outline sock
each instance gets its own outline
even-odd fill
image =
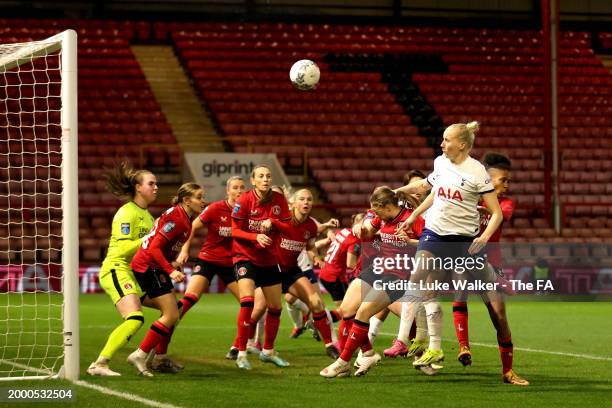
[[[148,354],[163,338],[170,335],[170,329],[160,322],[156,320],[151,326],[140,345],[139,349]]]
[[[265,331],[264,332],[265,317],[267,316],[267,312],[266,315],[258,320],[255,324],[255,329],[254,338],[255,342],[260,342],[258,343],[263,344],[263,339]],[[280,310],[279,308],[279,312],[280,314]]]
[[[302,311],[297,307],[287,302],[286,305],[287,310],[290,317],[294,325],[294,327],[298,328],[302,328],[304,326],[303,317]]]
[[[296,300],[292,306],[298,309],[303,313],[301,314],[308,314],[310,311],[308,305],[299,299],[296,299]]]
[[[356,315],[352,315],[352,316],[344,318],[341,322],[339,326],[338,333],[338,338],[340,350],[343,350],[345,346],[348,335],[352,327],[353,322]]]
[[[340,357],[343,360],[347,362],[351,360],[354,353],[363,344],[368,341],[369,323],[364,322],[354,319],[350,332],[348,336]],[[368,350],[362,350],[363,353]]]
[[[265,319],[265,324],[264,328],[265,334],[263,349],[268,350],[273,350],[275,341],[280,323],[280,317],[282,309],[276,309],[268,308],[268,310]]]
[[[420,303],[416,301],[407,301],[402,303],[402,308],[400,318],[400,327],[399,327],[397,339],[401,341],[405,344],[409,344],[409,335],[410,329],[415,318],[417,309],[419,307]]]
[[[249,336],[249,331],[251,327],[250,323],[251,319],[251,315],[254,305],[254,297],[250,296],[241,297],[240,302],[240,308],[238,316],[237,325],[238,345],[239,351],[246,351],[246,347]]]
[[[370,326],[368,334],[368,336],[370,343],[373,343],[380,329],[381,324],[382,325],[383,321],[379,319],[375,316],[372,316],[369,321]]]
[[[409,333],[409,339],[411,340],[416,338],[417,326],[416,321],[417,319],[416,316],[411,326]],[[417,310],[417,314],[418,316],[418,312]]]
[[[258,322],[262,320],[261,318],[257,321],[256,321],[251,318],[249,318],[248,322],[249,326],[248,335],[248,340],[251,340],[256,341],[255,339],[256,335]]]
[[[453,312],[454,324],[456,333],[460,346],[469,346],[468,321],[468,310],[466,302],[453,302]]]
[[[176,326],[173,326],[170,330],[168,336],[163,337],[155,347],[156,353],[156,355],[163,355],[167,354],[167,352],[168,346],[171,340],[174,330]]]
[[[328,324],[327,318],[327,314],[324,310],[319,312],[313,313],[313,318],[314,324],[316,328],[320,334],[326,346],[330,345],[332,342],[332,337],[330,328]]]
[[[326,308],[325,310],[327,315],[327,322],[331,332],[332,340],[334,343],[338,342],[338,338],[335,329],[333,322],[334,322],[331,312]],[[342,321],[342,320],[339,316],[338,312],[334,311],[338,318],[339,319],[335,321]]]
[[[415,340],[423,341],[428,340],[429,335],[427,327],[427,319],[425,309],[421,303],[417,310],[414,327],[416,326]]]
[[[231,347],[231,349],[238,349],[239,347],[239,338],[240,337],[236,336],[233,343]]]
[[[198,302],[199,298],[193,294],[187,293],[177,302],[177,304],[179,311],[179,319],[182,319],[183,317],[190,309],[192,307]]]
[[[435,299],[432,299],[424,302],[422,302],[426,312],[427,324],[430,339],[429,344],[429,349],[434,350],[441,350],[442,321],[442,310],[439,302]]]
[[[504,374],[512,369],[513,359],[513,344],[510,336],[508,339],[502,339],[498,337],[498,341],[500,356],[502,364],[502,373]]]
[[[330,310],[332,311],[328,311],[331,316],[332,323],[333,322],[337,322],[342,320],[342,319],[338,311],[336,310]]]
[[[107,361],[111,359],[117,351],[127,344],[130,339],[140,328],[144,324],[144,319],[142,311],[136,311],[128,314],[122,323],[113,330],[109,336],[100,354],[100,357],[106,359]]]

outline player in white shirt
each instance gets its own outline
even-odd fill
[[[418,216],[427,211],[426,224],[419,242],[417,258],[423,258],[410,279],[416,283],[442,282],[449,271],[435,266],[447,258],[452,258],[453,265],[457,266],[460,259],[465,263],[467,259],[480,253],[503,220],[502,213],[488,173],[480,162],[469,156],[479,126],[477,122],[452,124],[445,130],[441,146],[443,154],[435,159],[433,172],[426,179],[397,189],[409,194],[424,193],[431,188],[431,192],[425,200],[411,215],[399,229],[404,231],[411,226]],[[407,292],[410,300],[403,304],[402,314],[407,323],[411,325],[420,304],[425,308],[430,339],[428,347],[420,358],[413,362],[414,367],[424,367],[443,361],[444,355],[441,349],[442,310],[436,298],[437,290]],[[493,213],[486,229],[478,237],[480,215],[477,207],[481,198]],[[479,261],[473,258],[473,262]]]

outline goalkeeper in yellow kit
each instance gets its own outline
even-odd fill
[[[99,277],[100,285],[111,298],[117,310],[123,318],[123,322],[115,328],[108,338],[97,360],[91,364],[87,370],[88,375],[111,376],[119,376],[120,374],[110,369],[109,362],[116,352],[127,343],[132,336],[137,332],[144,322],[140,298],[143,293],[133,274],[129,264],[140,246],[143,238],[148,234],[154,223],[154,219],[147,209],[150,204],[155,201],[158,190],[156,176],[146,170],[134,170],[128,163],[120,163],[107,174],[107,189],[116,196],[129,199],[116,213],[113,219],[111,236],[107,255],[102,264]]]

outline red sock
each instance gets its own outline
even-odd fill
[[[466,302],[453,302],[453,310],[454,324],[456,333],[460,346],[469,346],[468,321],[468,310]]]
[[[316,328],[322,337],[325,345],[332,343],[331,330],[328,323],[327,314],[324,309],[322,312],[313,313],[314,324]]]
[[[416,320],[414,319],[410,330],[408,339],[410,340],[415,339],[416,335],[417,326],[416,325]]]
[[[338,338],[340,350],[344,349],[347,338],[352,326],[355,315],[342,319],[338,329]]]
[[[360,347],[368,341],[369,323],[362,322],[356,319],[354,319],[351,330],[341,354],[340,358],[345,361],[350,361],[356,349]]]
[[[256,321],[251,318],[249,318],[249,327],[250,325],[248,332],[248,339],[252,339],[254,338],[258,322],[259,321]]]
[[[148,353],[165,337],[170,336],[170,329],[169,329],[159,321],[155,321],[151,326],[144,338],[139,347],[144,352]]]
[[[265,319],[264,331],[265,333],[263,349],[270,350],[274,349],[274,344],[278,331],[280,323],[280,317],[282,309],[278,309],[268,308]]]
[[[180,316],[179,318],[182,319],[183,317],[190,309],[192,307],[198,302],[199,298],[194,295],[190,294],[186,294],[178,301],[178,305]]]
[[[498,341],[500,356],[502,364],[502,373],[504,374],[508,372],[508,371],[512,369],[513,359],[513,346],[512,342],[511,337],[506,339],[502,339],[498,337]]]
[[[332,318],[332,322],[334,322],[334,323],[342,320],[342,319],[338,311],[336,310],[331,310],[329,311]]]
[[[156,354],[160,355],[164,355],[168,353],[167,352],[168,346],[171,340],[174,330],[174,325],[170,330],[168,335],[162,338],[156,346],[155,345]]]
[[[232,345],[232,348],[236,348],[236,350],[239,346],[239,338],[240,337],[236,336]]]
[[[240,351],[246,351],[246,347],[248,339],[249,331],[250,327],[251,315],[254,305],[254,297],[249,296],[240,298],[240,308],[238,316],[237,326],[238,347]]]

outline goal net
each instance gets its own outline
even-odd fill
[[[28,379],[58,377],[77,379],[79,365],[78,298],[78,252],[77,143],[76,32],[69,30],[45,40],[12,44],[0,44],[0,380]]]

